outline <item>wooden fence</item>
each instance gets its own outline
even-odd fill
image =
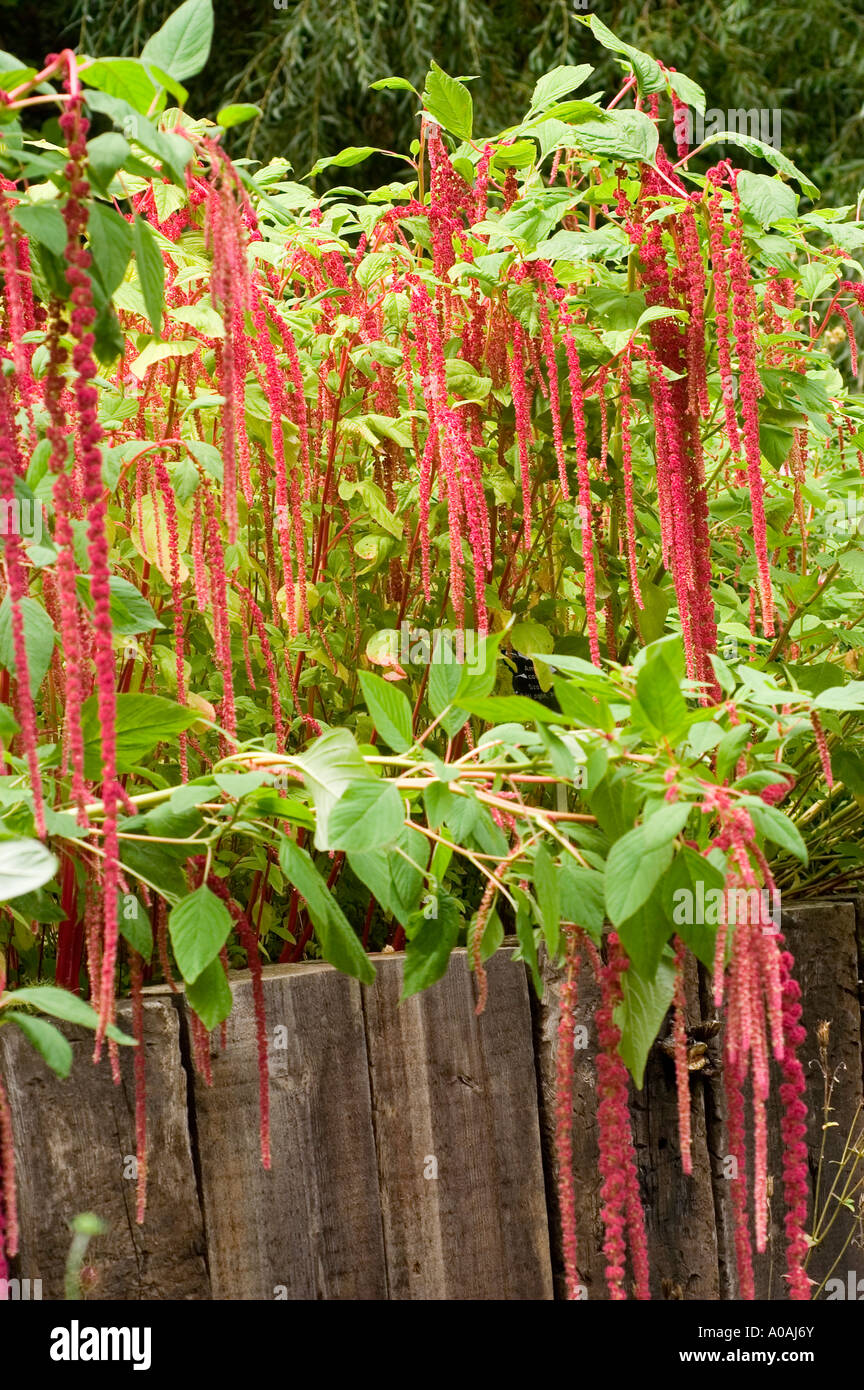
[[[61,1299],[72,1217],[83,1210],[98,1213],[106,1227],[88,1251],[93,1299],[553,1299],[563,1293],[552,1138],[559,978],[547,967],[545,999],[539,1004],[506,944],[489,963],[489,1002],[478,1020],[464,951],[456,951],[444,981],[400,1005],[402,961],[398,954],[376,957],[377,981],[368,989],[318,964],[273,967],[265,972],[273,1142],[272,1169],[264,1172],[259,1155],[257,1049],[249,976],[233,979],[235,1001],[224,1052],[213,1035],[211,1088],[192,1073],[183,998],[150,990],[145,1005],[150,1152],[148,1212],[142,1227],[135,1224],[134,1103],[130,1050],[122,1049],[123,1085],[113,1085],[107,1064],[91,1066],[92,1035],[67,1028],[76,1056],[71,1078],[57,1081],[15,1028],[0,1030],[0,1062],[13,1112],[21,1221],[20,1278],[42,1281],[43,1298]],[[693,1175],[680,1173],[673,1062],[655,1046],[632,1111],[650,1248],[653,1298],[734,1299],[735,1288],[722,1091],[715,1065],[692,1073]],[[818,1022],[830,1019],[830,1064],[837,1077],[822,1169],[820,1206],[825,1204],[847,1134],[862,1103],[861,904],[846,899],[785,910],[783,924],[803,985],[814,1185],[822,1134],[823,1081],[815,1032]],[[588,1299],[604,1298],[593,1062],[595,996],[585,971],[578,1014],[589,1042],[578,1053],[573,1129],[577,1173],[580,1276]],[[861,1213],[828,1197],[834,1220],[813,1256],[811,1274],[864,1290],[864,1252],[851,1234]],[[775,1185],[769,1251],[757,1260],[757,1297],[784,1298],[778,1114],[774,1111],[770,1163]],[[709,994],[694,969],[688,984],[692,1022],[712,1017]]]

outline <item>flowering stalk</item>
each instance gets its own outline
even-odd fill
[[[562,1235],[565,1281],[568,1300],[577,1300],[580,1295],[577,1261],[576,1202],[575,1176],[573,1169],[573,1106],[575,1011],[581,958],[578,954],[578,932],[565,929],[565,971],[559,995],[560,1007],[556,1059],[555,1132],[558,1196]]]
[[[119,884],[119,859],[117,831],[116,737],[115,725],[116,707],[108,546],[106,530],[106,504],[102,479],[100,442],[103,435],[97,417],[98,392],[91,383],[97,369],[93,358],[95,309],[89,269],[92,258],[80,243],[88,221],[86,168],[88,120],[83,116],[80,92],[75,94],[74,59],[70,56],[70,88],[74,91],[59,121],[68,145],[69,159],[65,169],[70,191],[62,211],[67,231],[67,277],[72,305],[70,332],[75,344],[73,351],[74,386],[79,432],[83,500],[88,519],[87,536],[92,598],[97,700],[102,749],[103,851],[103,938],[99,1014],[95,1053],[99,1056],[106,1029],[114,1017],[114,976],[118,938],[117,904]]]

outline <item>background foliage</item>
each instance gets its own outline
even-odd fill
[[[280,10],[265,0],[217,4],[213,52],[205,74],[190,85],[190,110],[212,117],[225,100],[253,100],[263,107],[261,123],[236,132],[233,153],[252,153],[263,161],[282,155],[305,174],[317,158],[354,143],[401,149],[418,133],[415,106],[405,92],[369,93],[369,83],[392,72],[420,84],[432,57],[448,72],[477,76],[472,85],[480,129],[500,129],[520,117],[537,77],[558,63],[594,63],[597,88],[613,89],[617,65],[611,55],[602,54],[576,21],[571,0],[439,0],[287,0]],[[768,6],[758,0],[724,3],[626,0],[593,6],[607,26],[689,74],[709,93],[711,105],[722,110],[757,107],[782,109],[783,151],[810,174],[830,202],[853,202],[864,179],[860,148],[864,78],[864,14],[860,5],[839,0],[789,0]],[[1,0],[2,46],[33,62],[65,42],[98,54],[138,54],[146,39],[175,7],[172,0],[78,0],[35,4]]]

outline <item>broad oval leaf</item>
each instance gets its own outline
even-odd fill
[[[0,840],[0,901],[5,902],[42,887],[54,877],[59,866],[56,856],[39,840],[22,838],[16,839]]]
[[[204,884],[187,895],[171,910],[168,923],[170,937],[178,967],[187,984],[194,982],[218,955],[230,933],[232,924],[231,917],[224,903]]]
[[[212,0],[187,0],[171,14],[162,27],[147,41],[141,53],[141,61],[156,66],[174,78],[182,81],[199,73],[207,62],[212,41],[214,20]]]
[[[359,781],[351,784],[330,812],[328,826],[329,849],[363,852],[391,845],[398,838],[405,820],[405,807],[397,789],[391,782],[377,780]]]

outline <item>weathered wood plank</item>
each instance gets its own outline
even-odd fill
[[[648,1240],[652,1298],[715,1299],[719,1296],[716,1230],[701,1078],[694,1072],[691,1090],[693,1174],[685,1177],[680,1164],[674,1063],[656,1046],[649,1057],[642,1091],[631,1090],[631,1116]],[[577,1248],[580,1279],[587,1299],[606,1299],[604,1239],[600,1209],[594,1054],[596,1034],[593,1021],[600,995],[588,961],[583,954],[576,1013],[577,1041],[572,1128],[577,1195]],[[541,1088],[545,1161],[550,1180],[550,1212],[554,1214],[554,1249],[556,1265],[556,1293],[563,1296],[560,1220],[556,1193],[557,1167],[554,1144],[557,1034],[560,1010],[559,995],[562,973],[546,961],[542,967],[546,989],[544,1000],[535,1005],[536,1042]],[[688,983],[691,1022],[699,1021],[695,969]]]
[[[92,1066],[93,1033],[60,1024],[74,1051],[73,1072],[65,1082],[55,1077],[15,1027],[0,1029],[0,1061],[13,1115],[21,1229],[21,1273],[24,1278],[41,1279],[44,1299],[61,1299],[70,1240],[69,1222],[76,1214],[91,1210],[105,1222],[106,1233],[92,1240],[86,1261],[95,1274],[91,1297],[108,1300],[206,1299],[211,1296],[204,1258],[204,1238],[188,1132],[187,1079],[181,1060],[177,1011],[167,999],[148,997],[144,1004],[144,1033],[147,1063],[147,1106],[150,1153],[147,1214],[143,1226],[136,1226],[134,1087],[132,1049],[120,1048],[123,1085],[114,1086],[106,1057],[99,1066]],[[118,1024],[131,1032],[131,1005],[118,1005]]]
[[[360,986],[327,966],[308,964],[267,968],[265,978],[271,1105],[272,1169],[265,1172],[260,1158],[257,1049],[251,981],[245,973],[231,978],[235,1004],[227,1026],[227,1047],[223,1053],[216,1033],[211,1040],[213,1086],[209,1089],[197,1075],[194,1084],[198,1156],[214,1297],[221,1299],[387,1299],[387,1289]]]
[[[836,1164],[862,1098],[861,1018],[855,908],[852,902],[833,901],[814,902],[783,910],[782,929],[796,962],[795,973],[802,990],[802,1023],[808,1032],[799,1054],[807,1077],[808,1137],[812,1192],[814,1196],[823,1134],[824,1081],[816,1032],[819,1022],[829,1021],[828,1067],[836,1077],[832,1098],[831,1128],[826,1130],[819,1203],[821,1211],[837,1171]],[[785,1247],[783,1230],[782,1153],[780,1138],[781,1110],[778,1085],[774,1085],[768,1111],[769,1145],[769,1172],[773,1188],[768,1250],[754,1260],[757,1299],[785,1300]],[[837,1261],[834,1276],[846,1281],[851,1270],[864,1279],[861,1251],[853,1244],[843,1251],[856,1220],[854,1213],[842,1210],[809,1260],[808,1271],[817,1289]]]
[[[553,1293],[528,995],[524,972],[510,961],[511,950],[504,948],[488,962],[489,994],[485,1014],[476,1018],[474,989],[464,950],[455,951],[446,976],[431,989],[399,1005],[404,960],[397,956],[377,956],[378,979],[364,997],[382,1208],[391,1299],[548,1300]]]

